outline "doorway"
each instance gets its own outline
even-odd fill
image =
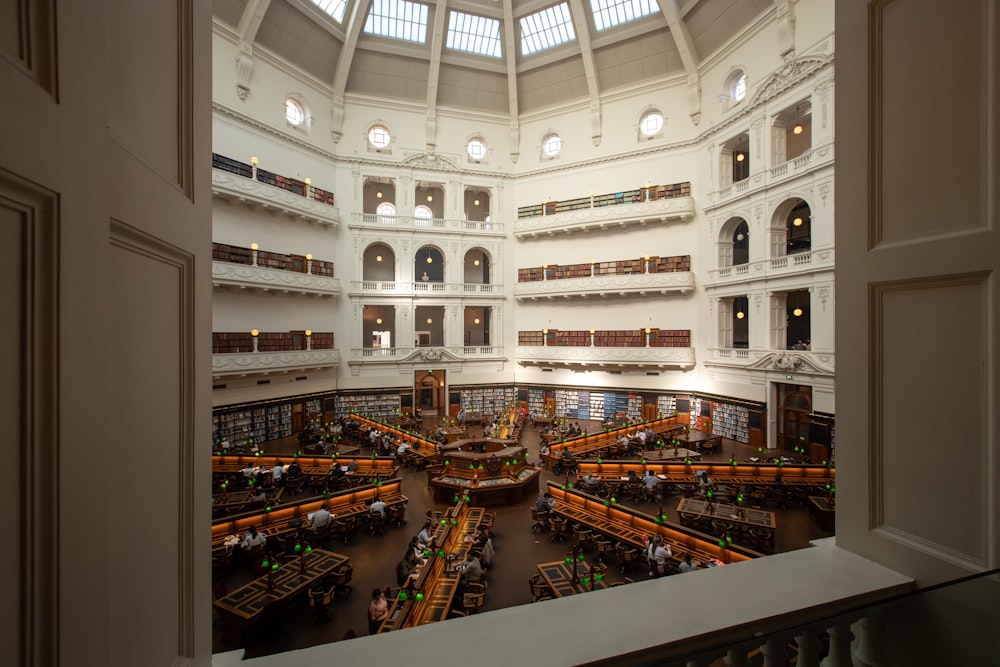
[[[803,451],[808,451],[812,408],[812,388],[808,386],[776,383],[777,402],[777,447],[788,452]]]
[[[446,370],[427,370],[425,371],[415,371],[414,376],[414,402],[421,412],[421,416],[428,417],[446,414],[445,403],[446,389]]]

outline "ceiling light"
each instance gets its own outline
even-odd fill
[[[793,221],[793,225],[797,227],[802,225],[804,220],[800,217],[796,217]]]
[[[793,315],[797,317],[801,316],[803,314],[803,310],[802,309],[797,307],[792,312]]]
[[[793,134],[798,135],[802,133],[803,132],[803,128],[801,124],[796,124],[793,129]]]
[[[382,257],[381,255],[377,255],[376,258],[376,262],[381,262],[383,258]]]
[[[475,324],[480,324],[480,320],[479,318],[475,318],[474,321]]]
[[[376,193],[376,197],[380,199],[384,196],[383,195],[381,191],[377,191]]]
[[[741,153],[737,153],[736,158],[737,162],[741,162],[745,160],[745,156],[746,157],[744,153],[740,152]]]
[[[427,324],[432,324],[433,321],[432,318],[427,318]]]
[[[744,319],[745,317],[745,313],[742,311],[740,311],[736,313],[737,320],[738,319]]]
[[[377,318],[375,323],[381,325],[383,321],[382,318]]]
[[[745,240],[746,236],[743,232],[739,232],[736,236],[736,241],[741,241]]]
[[[433,258],[429,256],[428,255],[426,262],[429,264],[433,263]]]
[[[477,206],[481,205],[480,204],[480,200],[479,199],[475,199],[474,201],[474,205]]]
[[[480,265],[480,261],[477,259],[473,262],[475,266],[479,266]]]
[[[427,201],[430,202],[434,201],[433,200],[433,196],[432,195],[428,195],[427,197]]]

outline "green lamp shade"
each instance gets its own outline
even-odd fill
[[[263,568],[267,568],[270,567],[270,562],[266,559],[264,559],[261,563],[261,567]]]
[[[279,564],[278,562],[274,562],[271,566],[272,571],[275,571],[279,569]]]
[[[417,601],[423,601],[424,599],[424,595],[422,592],[418,592],[415,597]]]
[[[300,543],[296,543],[293,549],[295,552],[299,552],[302,550],[302,546]]]
[[[443,558],[445,556],[445,552],[443,550],[439,550],[437,553],[437,555],[439,558]]]
[[[305,549],[305,553],[311,553],[313,550],[311,546],[309,545],[307,545]]]
[[[407,600],[408,596],[406,592],[404,591],[400,591],[399,596],[398,595],[399,600],[403,601]]]
[[[456,494],[453,498],[453,502],[457,502],[456,503],[459,501],[459,496]]]
[[[569,565],[572,563],[572,559],[569,557],[568,556],[565,560],[565,562],[568,566]]]
[[[580,554],[577,559],[580,562],[584,562],[585,560],[585,556],[582,554]]]

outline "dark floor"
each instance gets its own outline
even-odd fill
[[[341,640],[353,630],[359,636],[367,633],[367,607],[372,589],[395,585],[395,566],[402,557],[409,541],[419,530],[426,512],[430,508],[445,509],[447,505],[433,504],[424,473],[402,469],[403,493],[408,497],[407,522],[403,528],[388,528],[384,534],[373,538],[362,532],[349,544],[333,543],[330,549],[349,556],[354,566],[353,593],[349,599],[338,598],[328,607],[333,620],[312,624],[312,611],[306,603],[292,609],[280,622],[281,627],[266,633],[252,633],[247,637],[246,652],[247,658]],[[496,513],[494,545],[496,556],[486,575],[490,589],[482,611],[532,603],[527,578],[537,573],[536,563],[564,559],[572,543],[551,543],[547,533],[532,534],[530,508],[537,496],[531,495],[517,505],[491,508]],[[830,536],[811,521],[805,508],[792,507],[788,510],[774,509],[778,527],[775,536],[775,551],[788,551],[807,547],[811,539]],[[727,439],[721,452],[704,458],[709,461],[745,460],[757,452],[751,447]],[[540,439],[537,429],[524,427],[521,444],[528,449],[532,460],[537,461]],[[250,571],[236,568],[223,579],[231,591],[250,580]],[[293,453],[297,446],[294,439],[268,443],[268,453]],[[220,622],[213,629],[213,652],[229,651],[235,648],[222,641]],[[638,583],[649,578],[645,566],[635,564],[627,574]],[[664,509],[676,518],[675,507],[681,496],[667,497]],[[609,582],[622,581],[620,570],[613,561],[607,577]],[[539,485],[558,478],[543,468]],[[581,426],[599,430],[601,424],[581,422]],[[655,505],[647,504],[640,510],[655,514]]]

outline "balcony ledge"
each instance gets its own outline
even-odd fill
[[[303,370],[319,370],[337,367],[340,362],[340,353],[336,349],[320,350],[213,354],[212,362],[213,366],[212,372],[214,377],[237,375],[262,374]]]
[[[217,169],[212,169],[212,191],[214,196],[240,202],[245,204],[279,212],[290,217],[329,226],[337,226],[340,222],[340,214],[337,208],[268,184]]]
[[[560,298],[586,298],[592,296],[617,296],[678,293],[684,294],[693,291],[695,284],[693,271],[624,275],[612,275],[537,281],[516,283],[514,287],[514,295],[516,299],[528,300]]]
[[[695,211],[695,205],[693,197],[677,197],[646,202],[582,209],[518,220],[513,233],[520,239],[532,238],[541,235],[551,235],[558,232],[570,233],[615,228],[652,223],[663,223],[693,219]]]
[[[822,351],[709,348],[708,357],[702,363],[707,366],[732,367],[755,371],[775,372],[781,374],[793,373],[805,375],[833,377],[835,373],[835,353]]]
[[[328,296],[337,296],[340,292],[340,282],[338,278],[254,266],[220,261],[213,261],[212,269],[213,287],[233,287],[243,289],[257,289],[263,291],[279,291],[285,293],[293,292],[302,294]]]
[[[524,638],[517,654],[531,656],[531,664],[561,667],[583,664],[663,664],[692,656],[708,657],[694,664],[705,664],[725,654],[727,645],[761,643],[765,635],[827,622],[830,617],[887,599],[915,588],[913,579],[837,546],[832,537],[808,548],[715,568],[484,613],[379,635],[246,660],[242,649],[213,655],[212,667],[311,667],[332,664],[366,664],[375,651],[381,655],[406,655],[411,667],[439,665],[442,659],[435,651],[413,652],[413,646],[446,646],[452,655],[475,655],[478,667],[507,667],[515,656],[511,651],[483,651],[482,647],[495,644],[499,627],[505,637]],[[677,613],[670,612],[664,601],[683,601]],[[572,637],[572,641],[552,641],[551,637]],[[579,628],[598,628],[602,631],[580,632]]]
[[[410,297],[416,296],[443,297],[473,297],[478,298],[491,297],[504,298],[504,287],[500,284],[427,282],[419,281],[390,281],[362,280],[360,281],[351,281],[351,291],[350,296],[377,296]]]
[[[694,348],[669,347],[634,347],[616,348],[612,347],[530,346],[517,346],[514,359],[522,366],[535,366],[595,370],[643,370],[672,369],[691,370],[696,364]]]

